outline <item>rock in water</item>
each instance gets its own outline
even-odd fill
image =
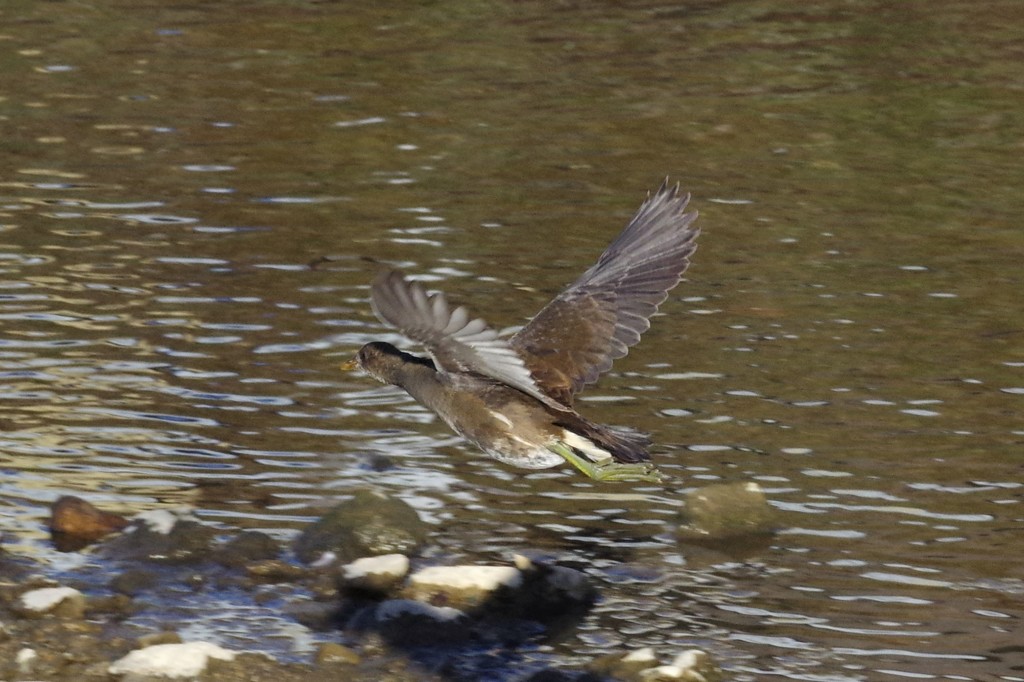
[[[387,554],[412,554],[426,539],[429,526],[421,520],[416,511],[401,499],[389,497],[381,492],[366,490],[356,492],[353,498],[337,505],[301,533],[295,544],[296,555],[302,562],[311,563],[332,552],[341,561],[352,561],[359,558]]]
[[[769,534],[775,531],[775,515],[760,486],[753,482],[710,485],[687,493],[679,533],[683,539],[704,540],[722,540],[740,536]]]
[[[121,530],[129,524],[128,520],[119,515],[101,510],[82,498],[68,495],[60,497],[51,507],[50,527],[55,544],[60,551],[75,551],[110,533]]]
[[[103,545],[102,550],[109,557],[124,560],[140,560],[168,564],[182,564],[195,562],[210,558],[213,543],[216,533],[215,529],[202,523],[187,513],[173,513],[164,509],[137,514],[126,531]]]

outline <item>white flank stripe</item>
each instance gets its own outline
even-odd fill
[[[612,458],[611,453],[597,446],[592,442],[573,432],[563,429],[562,434],[562,441],[568,446],[582,453],[594,462],[598,462]]]

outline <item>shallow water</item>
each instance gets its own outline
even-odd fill
[[[1016,3],[787,3],[768,1],[676,4],[427,3],[386,10],[314,3],[226,2],[137,10],[121,4],[7,3],[2,10],[4,161],[0,175],[0,499],[6,548],[40,558],[60,575],[92,560],[54,552],[45,525],[50,501],[74,493],[115,512],[188,506],[207,522],[266,530],[284,538],[353,489],[371,484],[401,495],[437,526],[432,551],[440,561],[498,561],[526,549],[590,571],[606,597],[579,628],[522,656],[572,662],[625,647],[706,648],[739,680],[1024,679],[1022,531],[1024,367],[1020,174],[1023,102]],[[587,417],[651,431],[658,465],[691,486],[752,480],[765,487],[785,529],[767,546],[710,549],[676,543],[670,531],[678,497],[640,485],[597,486],[566,469],[523,474],[485,460],[402,394],[336,369],[363,341],[395,338],[370,315],[366,287],[381,260],[424,276],[499,327],[519,324],[593,260],[665,174],[692,192],[704,232],[693,267],[641,344],[579,403]],[[238,606],[237,618],[195,623],[195,631],[301,658],[312,635]]]

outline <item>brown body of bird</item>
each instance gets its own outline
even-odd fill
[[[346,368],[360,367],[381,382],[402,387],[416,400],[436,413],[453,429],[495,459],[514,466],[531,469],[546,468],[567,462],[598,480],[657,480],[660,476],[649,461],[647,436],[633,431],[596,424],[579,415],[573,407],[573,397],[611,368],[613,361],[624,356],[650,326],[649,320],[688,267],[699,231],[693,224],[697,213],[684,211],[690,197],[665,182],[657,192],[649,196],[629,223],[594,264],[508,340],[462,307],[451,309],[442,293],[428,294],[420,284],[391,269],[382,271],[371,286],[371,304],[378,318],[427,348],[431,359],[408,354],[383,341],[365,344]]]

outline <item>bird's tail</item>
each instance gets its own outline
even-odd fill
[[[571,424],[563,423],[559,424],[566,432],[565,444],[594,462],[611,459],[621,463],[633,463],[650,461],[648,450],[651,441],[646,434],[630,430],[595,424],[578,417]]]

